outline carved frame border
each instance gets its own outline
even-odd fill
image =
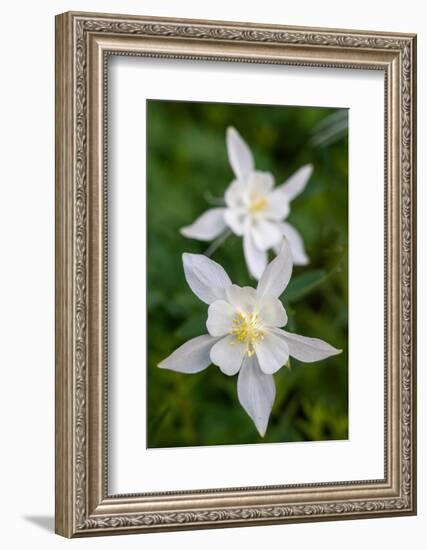
[[[416,335],[415,331],[416,285],[415,185],[416,167],[416,35],[321,29],[69,12],[56,17],[56,407],[56,532],[68,537],[139,532],[416,514],[416,458],[415,387]],[[368,68],[385,72],[386,260],[386,369],[385,479],[357,482],[313,484],[126,495],[107,495],[106,416],[105,267],[106,95],[106,60],[109,55],[134,55],[236,62],[290,64],[324,67]]]

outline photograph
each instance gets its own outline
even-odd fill
[[[147,448],[155,448],[345,440],[349,437],[348,404],[348,110],[343,108],[197,102],[147,99]]]

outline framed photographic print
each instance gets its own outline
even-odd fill
[[[415,352],[415,182],[416,36],[408,34],[304,28],[69,12],[56,17],[56,532],[66,537],[416,514]]]

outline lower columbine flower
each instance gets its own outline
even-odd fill
[[[290,333],[280,329],[287,324],[287,314],[279,298],[289,282],[292,270],[292,260],[289,246],[285,240],[278,255],[264,270],[256,288],[234,286],[223,267],[205,256],[185,253],[182,258],[187,282],[197,297],[209,305],[207,323],[208,334],[197,337],[185,343],[159,364],[159,367],[185,373],[197,373],[208,367],[212,363],[219,367],[222,372],[230,376],[239,373],[237,387],[239,401],[254,423],[260,435],[264,436],[275,397],[275,386],[273,374],[288,362],[290,355],[303,362],[318,361],[341,352],[320,339],[306,337]]]

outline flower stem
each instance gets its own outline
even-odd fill
[[[224,198],[222,197],[216,197],[209,192],[206,192],[204,195],[205,200],[210,204],[213,205],[220,206],[224,206],[225,204]]]
[[[231,234],[231,230],[225,230],[219,237],[213,241],[204,254],[208,257],[211,257],[214,252],[220,247]]]

